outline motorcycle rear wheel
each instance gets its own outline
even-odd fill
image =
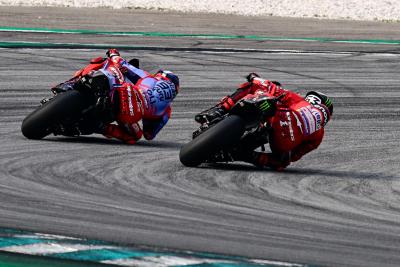
[[[58,94],[47,102],[35,110],[24,119],[21,126],[22,135],[29,139],[41,139],[50,134],[54,125],[67,117],[78,115],[82,110],[88,106],[87,100],[83,96],[81,93],[75,90],[71,90]]]
[[[240,117],[236,115],[229,116],[188,143],[181,148],[179,157],[182,164],[189,167],[195,167],[206,161],[211,156],[215,153],[225,148],[228,148],[237,143],[240,139],[245,131],[245,121]]]

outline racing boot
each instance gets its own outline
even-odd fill
[[[125,143],[133,145],[134,144],[141,138],[143,133],[142,132],[140,128],[127,131],[126,129],[127,128],[120,125],[110,124],[104,126],[104,128],[102,134],[108,138],[115,138],[120,140],[124,142]],[[129,128],[135,128],[133,127],[135,126],[131,127]]]
[[[278,157],[278,156],[272,153],[259,152],[253,151],[252,153],[247,156],[249,157],[244,160],[243,161],[254,164],[255,166],[260,168],[267,167],[268,167],[276,171],[282,171],[290,164],[290,160],[284,156],[282,156]]]

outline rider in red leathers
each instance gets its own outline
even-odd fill
[[[96,79],[101,83],[108,84],[106,91],[109,92],[105,97],[111,104],[115,120],[117,124],[112,123],[98,126],[95,132],[100,133],[109,138],[116,138],[128,144],[135,144],[143,135],[146,140],[152,140],[165,125],[168,121],[171,115],[171,104],[173,100],[178,93],[179,87],[179,79],[173,72],[160,70],[154,75],[139,69],[137,59],[132,65],[121,57],[119,52],[115,49],[111,49],[107,51],[107,58],[99,57],[91,60],[90,65],[79,71],[75,75],[72,79],[54,88],[55,92],[59,89],[66,90],[71,87],[79,80],[87,76],[91,83],[96,84]],[[141,120],[143,125],[143,131],[139,123]]]
[[[247,77],[248,82],[241,85],[237,91],[231,95],[223,98],[219,104],[212,108],[196,115],[195,120],[200,123],[212,120],[227,113],[240,99],[249,97],[250,98],[256,95],[266,95],[273,98],[277,101],[272,115],[267,118],[269,128],[265,127],[265,133],[261,140],[257,140],[246,138],[241,140],[240,149],[210,160],[212,162],[239,160],[251,163],[257,166],[263,166],[278,170],[282,170],[292,162],[299,160],[302,156],[315,149],[321,144],[324,134],[324,128],[332,115],[333,107],[331,100],[325,95],[319,92],[312,91],[307,93],[306,98],[288,90],[281,88],[279,83],[261,79],[256,73],[250,73]],[[268,142],[272,151],[269,153],[253,151],[257,148]]]

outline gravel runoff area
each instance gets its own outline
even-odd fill
[[[253,16],[309,17],[310,18],[334,19],[367,20],[392,21],[399,22],[400,18],[400,0],[233,0],[229,1],[219,0],[171,0],[167,1],[159,0],[115,0],[111,1],[99,0],[0,0],[0,5],[7,6],[52,6],[75,7],[104,7],[121,8],[167,10],[171,10],[185,12],[197,12],[210,13],[233,14]]]

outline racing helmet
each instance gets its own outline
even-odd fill
[[[320,92],[316,91],[311,91],[307,93],[305,99],[306,101],[313,105],[317,105],[322,104],[327,107],[329,111],[329,115],[332,116],[333,112],[333,105],[331,99],[326,95]]]
[[[333,106],[332,102],[329,97],[322,93],[317,91],[311,91],[306,94],[305,100],[311,104],[322,112],[324,116],[324,122],[323,127],[327,124],[331,117],[333,113]]]
[[[160,76],[167,79],[172,82],[175,85],[176,91],[177,94],[179,91],[180,86],[179,81],[179,77],[172,72],[173,71],[163,70],[159,70],[156,74],[156,76]]]

